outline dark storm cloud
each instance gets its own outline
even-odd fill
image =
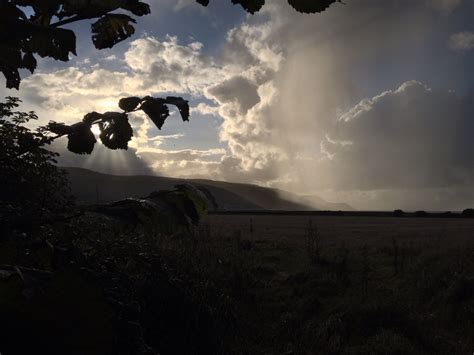
[[[474,182],[474,141],[472,137],[474,130],[474,107],[470,98],[458,98],[454,93],[432,90],[418,82],[407,82],[394,91],[385,92],[371,99],[365,99],[339,118],[336,132],[322,141],[322,147],[329,159],[321,166],[333,172],[326,183],[340,189],[396,189],[441,188],[457,186],[471,186]]]

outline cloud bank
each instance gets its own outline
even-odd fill
[[[462,5],[462,0],[429,0],[400,5],[400,1],[358,0],[352,5],[336,5],[320,16],[304,16],[290,11],[285,1],[276,0],[266,5],[261,13],[246,20],[229,31],[218,51],[207,52],[204,44],[193,39],[185,41],[174,36],[160,38],[147,34],[130,42],[122,56],[118,52],[112,62],[109,54],[92,66],[86,64],[52,72],[39,73],[24,80],[21,95],[41,116],[73,123],[90,111],[109,111],[115,109],[119,98],[128,95],[163,95],[171,93],[190,98],[197,131],[189,130],[178,136],[181,126],[171,126],[171,131],[158,132],[145,117],[136,115],[133,120],[135,132],[131,154],[141,162],[133,170],[141,171],[141,163],[157,174],[190,177],[207,177],[279,187],[303,194],[318,194],[327,199],[347,202],[361,209],[425,208],[438,209],[463,209],[474,202],[473,183],[474,145],[469,133],[473,131],[472,96],[454,92],[440,81],[433,85],[430,79],[437,77],[440,70],[454,70],[451,63],[432,56],[442,49],[448,59],[450,50],[465,51],[472,49],[471,32],[451,32],[443,27]],[[211,143],[192,146],[197,136],[206,137],[214,127],[218,132]],[[174,9],[179,12],[190,3],[181,0]]]

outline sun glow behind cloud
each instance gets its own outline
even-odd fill
[[[115,111],[119,110],[118,106],[118,102],[117,99],[107,98],[108,99],[104,99],[97,102],[97,105],[100,111]]]
[[[461,134],[473,128],[465,117],[472,111],[468,101],[453,94],[450,89],[456,89],[464,70],[459,61],[470,55],[469,38],[464,35],[460,41],[459,29],[449,30],[447,24],[463,4],[460,0],[429,0],[410,3],[408,10],[397,1],[360,0],[357,6],[335,6],[321,16],[302,16],[290,11],[279,0],[268,4],[259,15],[247,18],[229,31],[217,49],[209,52],[205,39],[182,38],[172,35],[158,37],[149,31],[122,45],[120,52],[104,53],[104,60],[85,62],[69,68],[39,73],[24,80],[21,92],[27,106],[37,111],[43,117],[73,123],[90,111],[116,111],[119,98],[126,96],[165,96],[170,94],[183,96],[191,101],[191,122],[185,125],[175,116],[170,118],[161,132],[143,115],[133,114],[134,137],[130,143],[131,153],[102,150],[91,157],[78,157],[89,167],[116,165],[113,170],[133,173],[135,168],[142,174],[144,165],[160,175],[212,178],[274,186],[305,194],[317,193],[331,200],[342,200],[360,208],[423,207],[428,195],[435,196],[445,208],[460,208],[473,199],[472,193],[463,193],[472,179],[472,147]],[[382,155],[389,156],[391,165],[381,171]],[[180,11],[194,11],[192,6],[175,8],[178,17]],[[437,161],[427,156],[426,147],[442,160]],[[452,77],[442,80],[439,72],[453,72]],[[386,106],[397,115],[386,114]],[[454,168],[450,177],[445,171]]]

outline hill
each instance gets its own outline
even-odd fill
[[[184,179],[154,176],[123,176],[104,174],[81,168],[64,168],[68,173],[73,193],[80,202],[89,203],[103,203],[125,198],[146,196],[153,191],[173,188],[175,184],[192,183],[207,188],[213,195],[217,201],[219,210],[312,210],[316,209],[327,210],[349,210],[353,208],[345,204],[330,203],[321,199],[315,204],[310,204],[309,198],[305,198],[303,202],[299,202],[299,196],[287,192],[253,185],[198,179]]]

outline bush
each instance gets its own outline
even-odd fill
[[[403,210],[399,209],[397,209],[393,211],[393,215],[396,217],[400,217],[404,215],[404,214]]]
[[[462,211],[462,216],[465,217],[470,218],[474,218],[474,209],[470,208],[466,209]]]
[[[417,211],[415,213],[416,218],[417,217],[425,217],[429,214],[425,211],[421,210]]]
[[[5,102],[0,103],[0,187],[0,218],[4,224],[16,227],[31,224],[31,221],[46,218],[52,213],[59,211],[72,201],[69,193],[67,179],[64,172],[55,165],[57,154],[47,150],[43,147],[50,142],[51,138],[47,136],[41,128],[33,131],[28,127],[30,121],[39,119],[34,112],[26,112],[13,111],[19,106],[20,100],[16,98],[7,97]]]

